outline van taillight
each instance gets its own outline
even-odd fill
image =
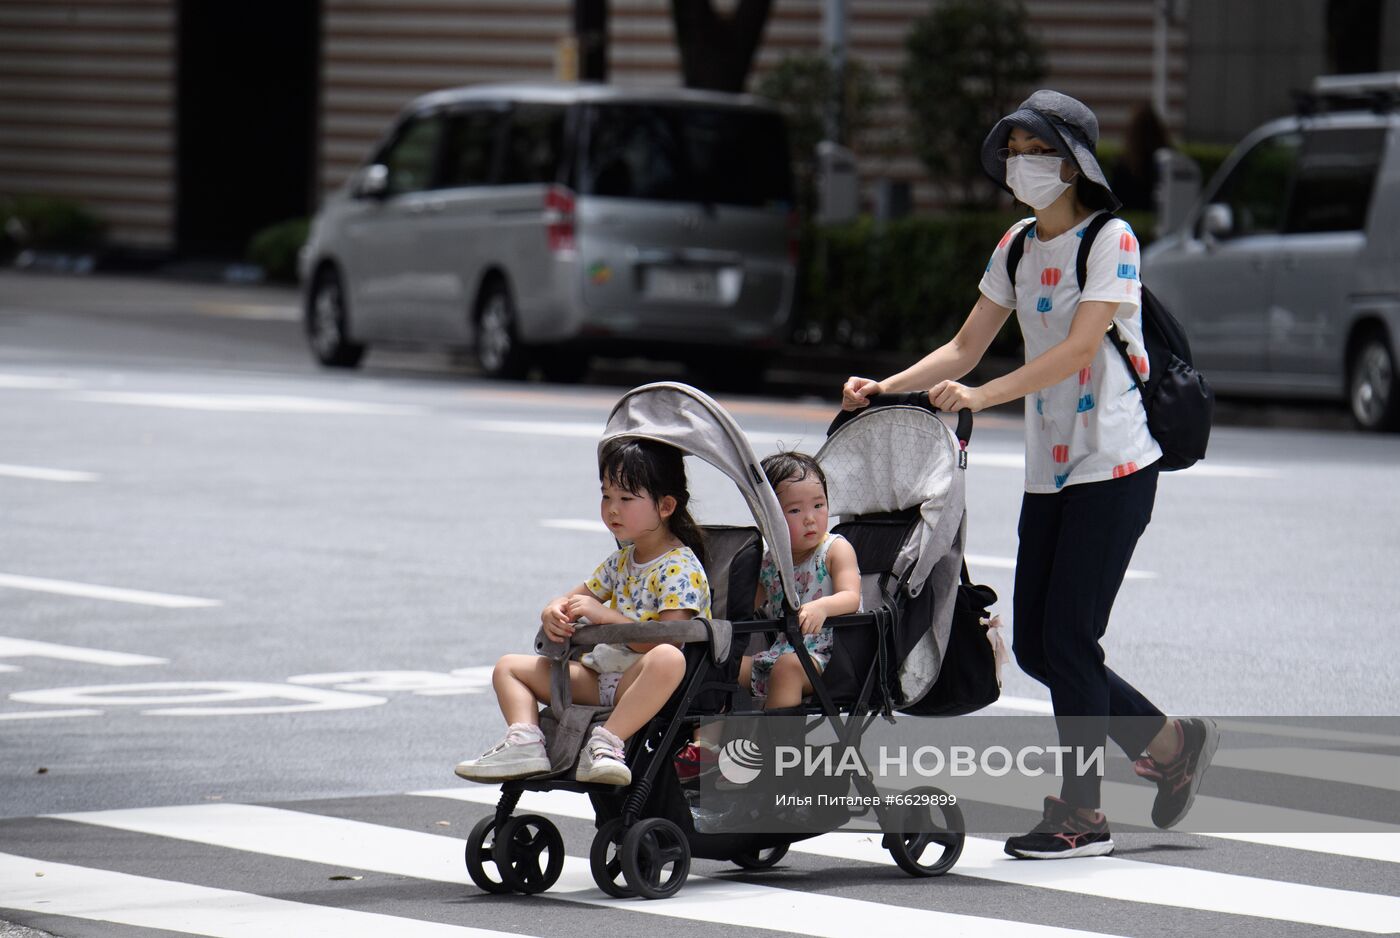
[[[799,213],[795,210],[791,210],[787,215],[788,253],[789,261],[795,266],[799,263],[800,255],[800,244],[801,226]]]
[[[575,194],[570,190],[560,186],[552,186],[546,191],[544,199],[545,219],[549,249],[556,253],[572,251],[575,249]]]

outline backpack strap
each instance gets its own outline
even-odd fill
[[[1024,226],[1014,237],[1008,248],[1006,260],[1006,269],[1014,294],[1015,290],[1016,276],[1017,269],[1024,253],[1026,240],[1035,223],[1033,220],[1031,223]]]
[[[1078,250],[1076,260],[1076,271],[1079,288],[1082,294],[1087,277],[1087,271],[1088,261],[1093,244],[1098,235],[1105,225],[1116,217],[1111,213],[1105,212],[1096,216],[1085,229]]]

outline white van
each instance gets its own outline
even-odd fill
[[[1320,77],[1299,114],[1267,123],[1246,137],[1223,165],[1181,227],[1144,251],[1143,279],[1188,330],[1195,363],[1221,393],[1346,400],[1358,426],[1372,431],[1400,427],[1395,350],[1400,331],[1400,232],[1393,223],[1400,213],[1400,74]]]
[[[436,92],[410,102],[371,158],[317,214],[301,258],[307,336],[313,353],[326,366],[355,367],[372,344],[411,343],[472,347],[482,371],[497,377],[521,377],[536,363],[550,380],[580,379],[594,354],[639,354],[757,372],[784,339],[795,290],[797,222],[785,127],[775,108],[753,97],[668,89],[652,91],[583,85],[488,85]]]

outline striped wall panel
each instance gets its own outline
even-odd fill
[[[175,0],[5,0],[0,3],[0,193],[67,196],[85,203],[107,221],[113,241],[167,249],[173,242],[174,190]]]

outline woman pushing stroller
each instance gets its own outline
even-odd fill
[[[1163,829],[1185,817],[1219,740],[1214,724],[1204,719],[1168,719],[1146,697],[1105,665],[1100,640],[1138,538],[1152,517],[1161,450],[1149,432],[1143,405],[1128,369],[1104,336],[1111,327],[1119,332],[1143,381],[1149,367],[1143,339],[1138,242],[1127,223],[1113,216],[1103,220],[1090,249],[1082,284],[1078,282],[1079,246],[1100,215],[1120,207],[1095,158],[1099,124],[1087,106],[1063,94],[1041,90],[993,127],[982,146],[982,165],[991,179],[1033,209],[1034,217],[1017,222],[1001,239],[979,285],[981,295],[955,338],[909,368],[882,381],[852,376],[843,387],[843,407],[860,408],[876,393],[927,389],[931,404],[944,411],[976,410],[1025,398],[1026,472],[1015,577],[1014,651],[1021,668],[1049,688],[1062,742],[1084,754],[1103,746],[1107,734],[1135,761],[1135,772],[1159,785],[1151,819]],[[1008,839],[1005,851],[1021,859],[1104,855],[1114,850],[1106,819],[1100,811],[1100,778],[1067,775],[1059,797],[1046,797],[1043,819],[1030,833]],[[1013,309],[1025,341],[1026,364],[978,388],[958,382],[978,363]]]
[[[671,445],[629,437],[608,442],[600,455],[601,515],[611,534],[623,545],[600,564],[589,579],[548,603],[540,615],[543,632],[558,643],[573,635],[578,625],[683,620],[710,615],[710,588],[703,568],[704,548],[701,531],[688,512],[689,496],[682,453]],[[622,785],[632,780],[624,755],[625,742],[660,711],[685,676],[685,656],[677,643],[598,645],[579,662],[569,663],[572,698],[577,703],[615,708],[604,723],[594,728],[584,745],[575,776],[578,781]],[[503,655],[493,670],[493,687],[508,728],[504,737],[479,757],[457,764],[455,774],[471,781],[496,782],[545,774],[552,768],[539,722],[539,704],[550,701],[550,658],[532,654]]]

